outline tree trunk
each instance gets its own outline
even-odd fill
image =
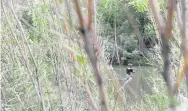
[[[145,26],[144,14],[142,13],[138,14],[141,15],[139,17],[140,25],[140,29],[139,27],[141,34],[141,36],[139,38],[139,48],[140,52],[144,53],[145,47],[144,41],[144,37],[145,33],[144,35],[145,31],[144,24]]]

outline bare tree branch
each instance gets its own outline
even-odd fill
[[[172,110],[175,106],[174,101],[174,96],[171,82],[170,77],[169,71],[170,67],[169,54],[170,48],[168,43],[170,36],[171,38],[172,28],[172,20],[174,8],[175,2],[174,0],[168,0],[169,5],[168,8],[168,13],[167,22],[166,26],[161,24],[165,24],[164,23],[160,18],[159,8],[157,6],[157,1],[155,0],[150,0],[150,4],[152,9],[152,12],[156,22],[159,32],[161,36],[162,44],[162,48],[161,50],[163,58],[164,65],[163,68],[163,73],[162,73],[164,80],[166,83],[168,89],[168,93],[170,98],[170,107],[172,107]]]
[[[186,0],[181,0],[182,10],[182,26],[180,30],[181,31],[182,39],[181,47],[184,59],[185,70],[184,71],[186,78],[187,91],[188,93],[188,42],[187,27],[187,19],[188,19],[187,15],[188,17],[187,13],[187,9],[188,1]]]
[[[93,68],[94,73],[96,78],[97,86],[98,84],[100,98],[101,102],[102,108],[101,110],[108,111],[108,104],[106,100],[103,84],[102,80],[98,67],[97,62],[97,58],[91,44],[91,38],[93,37],[93,33],[92,32],[87,26],[87,29],[84,25],[84,23],[82,15],[80,9],[79,4],[77,0],[74,0],[76,8],[76,10],[79,20],[80,26],[80,30],[82,34],[84,43],[85,45],[85,50],[88,56],[90,61]]]

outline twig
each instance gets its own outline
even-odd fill
[[[187,35],[188,37],[187,32],[187,20],[188,18],[187,15],[188,17],[187,12],[187,7],[188,9],[187,4],[188,1],[186,0],[181,0],[182,10],[182,26],[180,30],[181,31],[182,39],[181,47],[184,59],[185,70],[184,71],[186,78],[187,91],[188,93],[188,39]]]
[[[163,24],[163,22],[160,15],[159,9],[157,3],[157,1],[155,0],[151,0],[149,1],[151,6],[153,15],[158,29],[161,34],[163,30],[162,22]],[[163,33],[164,33],[164,32],[163,31]]]
[[[67,0],[64,0],[67,8],[68,14],[70,20],[68,20],[69,24],[71,27],[72,29],[72,22],[71,13],[71,9],[70,5]],[[69,2],[70,2],[70,1],[69,0]]]
[[[30,54],[34,64],[36,76],[37,88],[36,90],[41,102],[42,109],[45,110],[44,100],[42,96],[42,93],[39,81],[38,70],[35,60],[32,53],[31,52],[31,48],[30,50],[29,44],[26,38],[26,36],[24,32],[24,30],[20,22],[13,9],[13,7],[8,1],[8,4],[14,17],[14,18],[16,21],[18,25],[24,39],[24,43],[25,42],[28,49],[29,53]],[[28,66],[27,64],[26,66],[30,74],[30,77],[32,75],[31,71]]]
[[[92,19],[92,0],[88,0],[88,28],[91,29]]]
[[[83,39],[85,46],[85,50],[88,56],[90,61],[93,68],[94,73],[95,75],[97,84],[99,88],[99,92],[102,108],[101,110],[108,111],[108,107],[106,99],[104,90],[103,85],[102,79],[98,68],[97,62],[97,58],[92,47],[91,43],[91,39],[93,35],[93,34],[87,27],[87,30],[84,26],[83,18],[81,13],[79,5],[77,0],[74,0],[76,8],[76,11],[79,19],[80,27],[80,32],[82,33]]]
[[[166,26],[165,33],[165,37],[167,40],[171,37],[172,31],[172,18],[174,14],[175,0],[169,0],[168,3],[169,3],[168,14],[167,21],[168,19]]]
[[[180,30],[182,29],[182,24],[181,13],[178,1],[177,0],[176,7],[176,14],[177,20]]]
[[[173,101],[174,97],[172,87],[170,79],[169,69],[170,67],[169,54],[170,48],[168,43],[172,32],[172,20],[174,8],[175,2],[174,0],[170,0],[168,1],[169,5],[168,10],[168,20],[166,26],[164,24],[164,26],[161,24],[165,23],[160,19],[161,17],[160,18],[159,8],[157,6],[157,1],[155,0],[150,0],[150,4],[152,9],[152,12],[154,17],[160,34],[162,41],[162,48],[161,50],[163,58],[164,65],[163,68],[163,73],[162,73],[164,80],[166,83],[168,89],[168,93],[170,98],[170,107],[174,108],[175,107],[174,100]]]
[[[85,73],[87,71],[85,63],[85,61],[83,61],[84,66],[83,67],[85,72],[83,72],[77,67],[77,61],[75,55],[75,53],[73,52],[71,52],[73,63],[74,69],[75,67],[76,71],[77,69],[80,74],[83,74],[84,79],[83,77],[83,83],[89,98],[89,101],[91,105],[95,111],[99,111],[98,110],[94,102],[93,95],[89,87],[88,83],[86,79]],[[82,59],[85,59],[83,57],[82,50],[81,50],[79,42],[77,42],[78,44],[79,50],[81,54]],[[72,49],[72,45],[70,41],[69,40],[69,45]]]
[[[187,1],[183,0],[181,2],[182,9],[182,13],[181,14],[179,9],[178,11],[179,8],[177,7],[177,11],[178,21],[177,19],[180,28],[180,32],[182,39],[181,45],[181,49],[184,59],[184,61],[183,66],[181,70],[178,74],[177,79],[175,86],[175,89],[176,93],[177,93],[180,86],[180,84],[184,76],[184,73],[186,78],[187,91],[188,93],[188,48],[187,44],[188,40],[186,32],[187,30],[187,26],[186,28],[187,22],[186,23],[187,17],[186,15],[187,11],[186,2]]]
[[[5,9],[3,5],[3,2],[1,6],[2,8],[3,14],[4,14],[7,22],[10,29],[11,34],[15,40],[17,45],[18,45],[19,50],[23,59],[24,59],[24,61],[26,68],[28,71],[33,84],[34,87],[35,85],[35,84],[34,80],[32,76],[31,69],[30,70],[29,65],[27,57],[25,57],[21,49],[21,47],[16,36],[17,35],[15,35],[10,22],[9,21],[5,11]]]

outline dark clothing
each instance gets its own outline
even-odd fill
[[[133,73],[133,69],[131,68],[127,68],[126,72],[128,75],[132,75],[130,74]]]

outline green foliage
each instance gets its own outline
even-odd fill
[[[139,12],[143,13],[148,10],[148,0],[130,0],[129,4],[134,6],[137,10]]]
[[[33,6],[35,7],[32,11],[30,10],[24,10],[22,11],[22,15],[23,19],[25,19],[29,24],[30,25],[33,27],[35,27],[38,32],[38,33],[35,32],[26,25],[26,29],[27,27],[29,34],[30,32],[29,36],[29,39],[33,41],[35,41],[33,40],[39,41],[44,38],[42,37],[41,33],[42,34],[48,35],[49,29],[49,23],[48,25],[49,20],[45,18],[48,18],[46,17],[50,16],[50,6],[48,4],[44,4],[39,6]],[[24,22],[23,24],[25,25]]]
[[[122,64],[127,64],[131,62],[132,64],[137,65],[142,64],[143,66],[146,62],[145,58],[142,57],[143,52],[140,52],[139,45],[140,45],[139,40],[140,36],[138,36],[135,32],[136,29],[133,28],[132,24],[136,25],[142,38],[144,43],[147,44],[145,48],[151,48],[153,47],[155,43],[155,39],[153,39],[155,36],[155,32],[152,24],[147,15],[147,8],[148,6],[147,1],[144,2],[140,0],[133,0],[128,2],[128,11],[131,16],[136,19],[129,21],[129,16],[126,15],[125,7],[124,9],[126,3],[125,1],[103,0],[99,6],[98,13],[98,17],[101,24],[102,22],[103,30],[102,28],[103,41],[108,41],[104,43],[104,48],[106,56],[108,56],[114,65],[115,64],[117,63],[117,51]],[[117,48],[116,46],[115,37],[116,35],[117,43]],[[144,54],[146,56],[150,54]],[[133,23],[130,22],[135,22]],[[116,33],[115,31],[116,28]]]
[[[77,60],[80,65],[85,63],[85,58],[84,60],[83,56],[79,55],[76,55]]]

